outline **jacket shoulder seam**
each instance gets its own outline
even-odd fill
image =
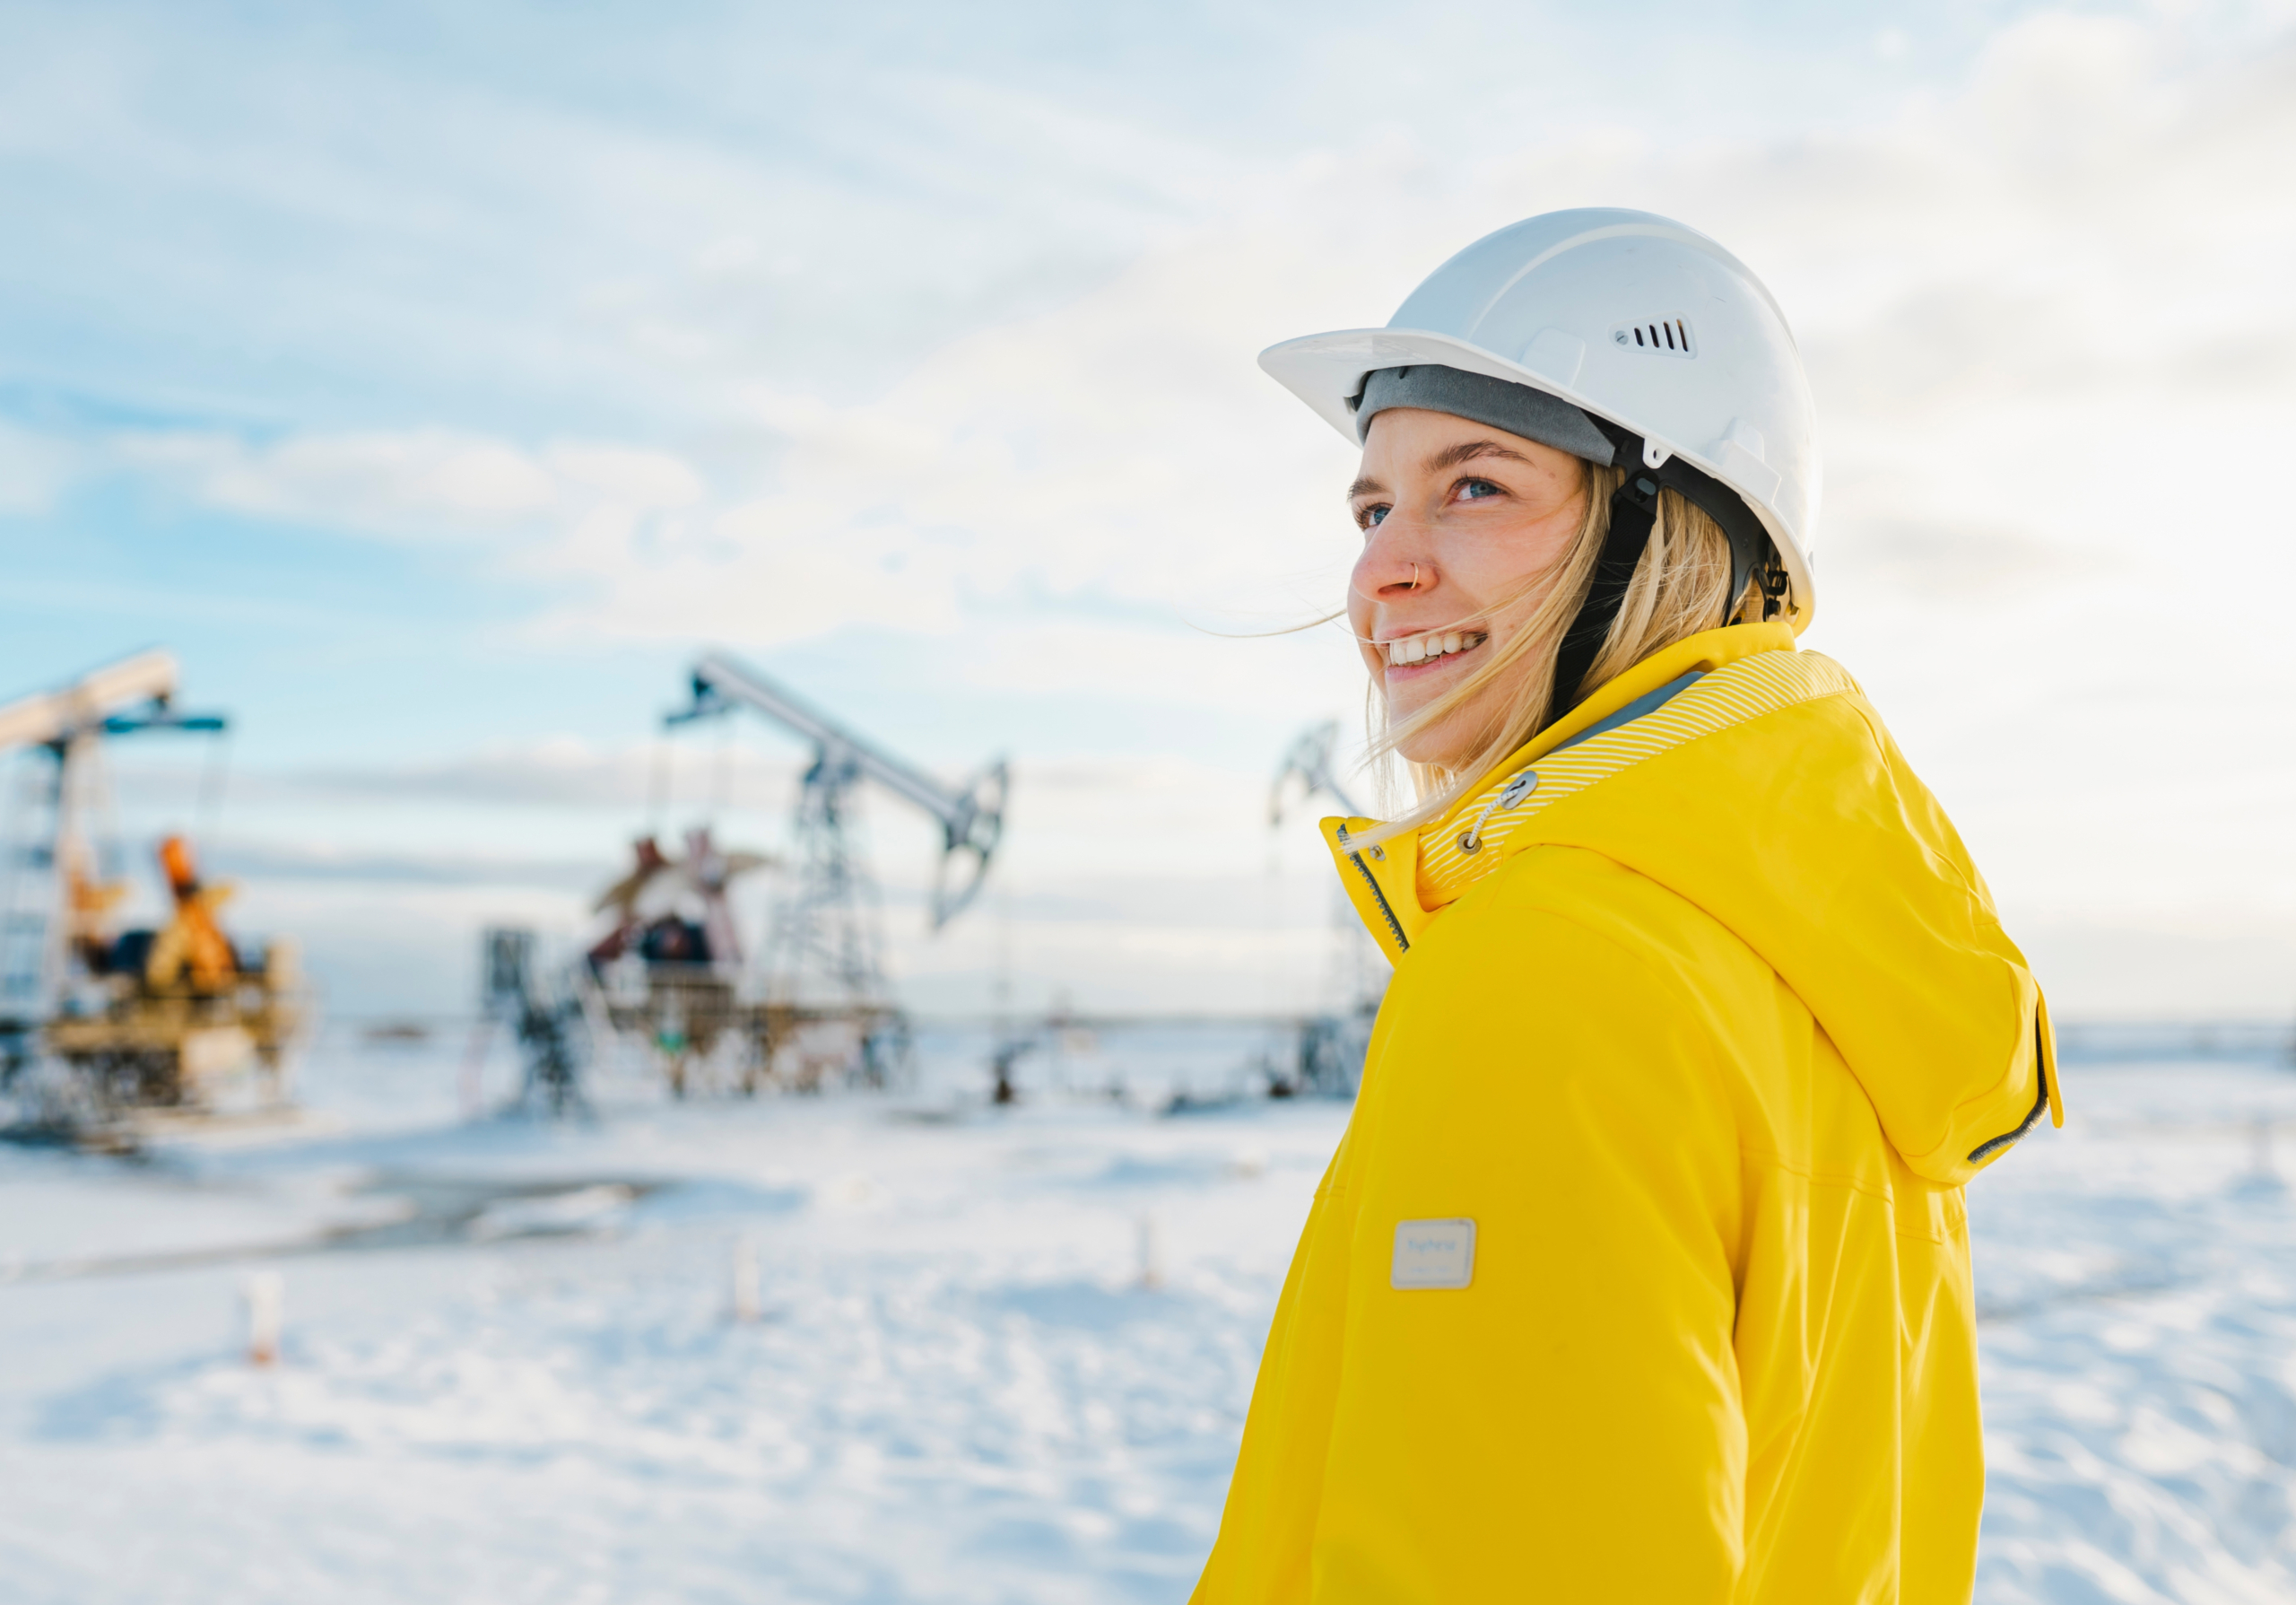
[[[1775,1152],[1741,1141],[1741,1156],[1772,1165],[1781,1171],[1796,1175],[1814,1185],[1832,1187],[1858,1193],[1892,1209],[1893,1219],[1899,1200],[1894,1191],[1876,1190],[1870,1184],[1847,1175],[1797,1164]],[[1900,1225],[1892,1225],[1895,1236],[1941,1244],[1950,1245],[1950,1237],[1920,1230],[1910,1230]]]
[[[1871,1184],[1848,1175],[1795,1162],[1772,1150],[1741,1141],[1741,1153],[1744,1157],[1764,1163],[1817,1184],[1832,1186],[1859,1192],[1880,1202],[1893,1205],[1896,1201],[1893,1192],[1877,1190]]]

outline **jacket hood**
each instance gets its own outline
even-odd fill
[[[1598,853],[1673,890],[1731,930],[1766,962],[1808,1007],[1862,1085],[1889,1139],[1913,1172],[1941,1185],[1962,1182],[2029,1130],[2045,1107],[2063,1123],[2046,1002],[1952,824],[1907,764],[1856,682],[1831,659],[1795,650],[1790,627],[1772,622],[1706,632],[1645,659],[1519,750],[1441,819],[1376,847],[1352,849],[1347,838],[1374,827],[1366,818],[1322,822],[1352,902],[1392,960],[1409,963],[1412,940],[1500,865],[1535,846],[1574,847]]]

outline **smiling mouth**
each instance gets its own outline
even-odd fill
[[[1487,632],[1474,631],[1432,631],[1378,644],[1389,668],[1428,667],[1480,647],[1488,638]]]

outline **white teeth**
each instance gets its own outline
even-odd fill
[[[1481,645],[1487,637],[1483,633],[1473,632],[1433,632],[1388,641],[1385,647],[1385,658],[1391,666],[1402,666],[1432,659],[1459,652]]]

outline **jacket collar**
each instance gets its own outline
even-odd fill
[[[1441,909],[1528,841],[1515,826],[1564,792],[1576,792],[1657,749],[1634,728],[1647,715],[1674,714],[1661,740],[1666,746],[1792,702],[1845,687],[1848,677],[1828,659],[1796,652],[1790,625],[1778,621],[1729,626],[1689,637],[1633,666],[1524,745],[1437,820],[1375,848],[1352,849],[1347,838],[1376,828],[1378,821],[1329,817],[1320,823],[1352,903],[1391,961],[1398,961]],[[1769,674],[1715,673],[1759,655],[1773,655]],[[1671,699],[1655,694],[1672,687],[1683,692]]]

